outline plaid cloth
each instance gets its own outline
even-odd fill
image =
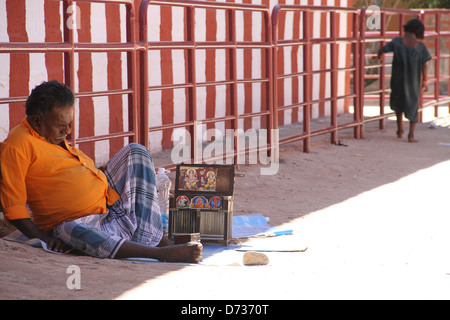
[[[59,238],[71,247],[82,251],[92,256],[103,258],[113,258],[124,241],[128,240],[155,247],[160,241],[163,235],[162,221],[157,198],[155,169],[152,158],[147,148],[135,143],[131,143],[122,149],[108,161],[105,172],[109,185],[120,195],[120,199],[109,208],[107,214],[92,215],[80,218],[73,221],[65,222],[55,228],[52,232],[52,236]]]

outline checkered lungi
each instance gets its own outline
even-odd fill
[[[156,246],[161,240],[163,232],[160,210],[157,200],[156,180],[153,160],[147,148],[135,143],[131,143],[122,149],[108,161],[104,172],[111,187],[120,195],[120,199],[109,208],[106,214],[91,215],[77,219],[73,221],[65,222],[58,226],[52,231],[51,236],[59,238],[71,247],[83,251],[89,255],[101,258],[114,258],[119,248],[126,239],[151,246]]]

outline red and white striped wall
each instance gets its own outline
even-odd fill
[[[0,0],[0,42],[62,42],[63,34],[63,23],[78,23],[79,27],[74,34],[75,42],[123,42],[125,38],[125,7],[96,4],[79,3],[72,7],[72,21],[62,21],[62,2],[38,0]],[[34,86],[46,80],[55,79],[63,82],[63,55],[59,53],[19,53],[10,54],[2,53],[0,59],[0,97],[20,97],[27,96]],[[126,73],[126,61],[121,53],[81,53],[75,56],[75,92],[89,92],[123,88],[127,88]],[[122,131],[127,125],[127,100],[121,96],[107,97],[79,98],[76,104],[76,128],[74,128],[76,137],[88,137],[113,132]],[[24,103],[16,103],[8,105],[0,104],[0,140],[5,140],[8,131],[25,117]],[[100,163],[105,161],[122,146],[123,142],[114,140],[83,144],[83,149]]]
[[[62,14],[63,9],[62,2],[45,0],[0,0],[0,43],[5,42],[62,42],[64,22],[76,25],[75,42],[126,42],[126,9],[124,5],[78,3],[74,1],[72,21],[63,21]],[[63,55],[59,53],[0,53],[0,98],[13,97],[26,97],[34,86],[46,80],[53,79],[63,81]],[[127,54],[119,52],[104,53],[80,53],[75,55],[75,92],[89,92],[127,88]],[[128,101],[126,95],[77,99],[75,137],[81,138],[128,130]],[[154,7],[148,10],[149,31],[149,41],[182,41],[184,36],[184,16],[182,8]],[[150,126],[186,121],[186,98],[184,90],[173,90],[172,94],[166,96],[159,91],[150,91]],[[185,82],[185,53],[173,51],[170,55],[156,51],[149,51],[149,85]],[[196,55],[197,62],[196,81],[200,82],[214,80],[225,80],[225,52],[221,50],[199,50]],[[197,92],[198,119],[224,116],[226,99],[225,87],[200,87]],[[196,40],[223,40],[225,36],[223,11],[204,10],[196,13]],[[261,17],[257,14],[237,14],[237,40],[259,41],[262,36]],[[100,141],[80,144],[81,148],[96,160],[98,164],[103,163],[126,143],[127,139],[115,139],[111,141]],[[261,78],[261,55],[258,50],[238,52],[238,78]],[[0,104],[0,142],[5,139],[9,130],[24,118],[24,103]],[[254,84],[248,87],[239,88],[238,103],[240,112],[258,112],[261,108],[261,85]],[[351,0],[237,0],[232,2],[265,5],[271,9],[277,4],[351,6]],[[170,135],[154,131],[150,136],[150,145],[153,152],[171,147]],[[301,83],[298,91],[286,82],[278,96],[286,106],[303,94]],[[313,78],[313,99],[327,95],[326,77],[318,75]],[[318,45],[314,52],[313,67],[319,70],[327,65],[326,55]],[[314,14],[314,38],[330,32],[326,23],[321,23],[320,14]],[[281,126],[301,121],[301,112],[284,111]],[[279,67],[287,73],[299,62],[292,60],[292,55],[286,51]],[[313,107],[313,117],[325,116],[329,107],[317,105]],[[341,46],[339,65],[346,66],[347,62],[346,46]],[[348,30],[346,18],[341,18],[338,34],[347,34]],[[299,17],[291,15],[286,23],[295,25]],[[260,124],[259,120],[252,120],[245,125],[258,128]],[[292,36],[292,28],[285,27],[285,39]],[[140,0],[134,0],[137,18]],[[344,80],[339,90],[347,90]],[[340,112],[346,111],[341,107]]]

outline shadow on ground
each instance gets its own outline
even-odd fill
[[[448,160],[450,156],[450,147],[441,143],[450,143],[449,127],[443,122],[431,128],[428,123],[418,124],[416,136],[421,142],[414,144],[395,138],[395,121],[386,121],[386,129],[379,131],[377,123],[366,124],[364,139],[356,140],[352,137],[353,130],[342,131],[338,137],[345,145],[338,146],[330,144],[328,135],[313,138],[310,154],[302,153],[302,142],[292,143],[281,148],[280,153],[280,168],[276,175],[261,176],[259,165],[241,165],[238,171],[245,173],[245,177],[236,179],[235,188],[234,211],[236,215],[252,213],[260,213],[270,218],[270,224],[274,226],[283,224],[335,204],[339,203],[371,189],[393,182],[420,170]],[[186,265],[157,263],[142,264],[111,260],[102,260],[84,256],[64,255],[53,255],[32,247],[0,240],[0,280],[1,286],[0,299],[115,299],[127,291],[149,281],[161,279],[169,273],[184,269]],[[72,264],[80,267],[82,274],[81,290],[68,290],[66,284],[69,275],[66,268]],[[154,155],[156,166],[164,164],[168,153]],[[288,130],[297,130],[294,126]],[[214,273],[214,267],[208,270]]]

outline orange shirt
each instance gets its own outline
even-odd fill
[[[6,140],[0,144],[0,168],[1,172],[0,191],[0,198],[5,218],[11,220],[31,218],[26,206],[27,203],[32,212],[32,220],[43,232],[47,233],[64,221],[70,221],[90,214],[102,214],[107,212],[107,204],[111,205],[119,198],[118,194],[108,186],[107,178],[103,172],[95,167],[94,162],[80,150],[71,146],[64,140],[67,150],[60,146],[48,142],[31,127],[25,118],[21,124],[11,130]]]

